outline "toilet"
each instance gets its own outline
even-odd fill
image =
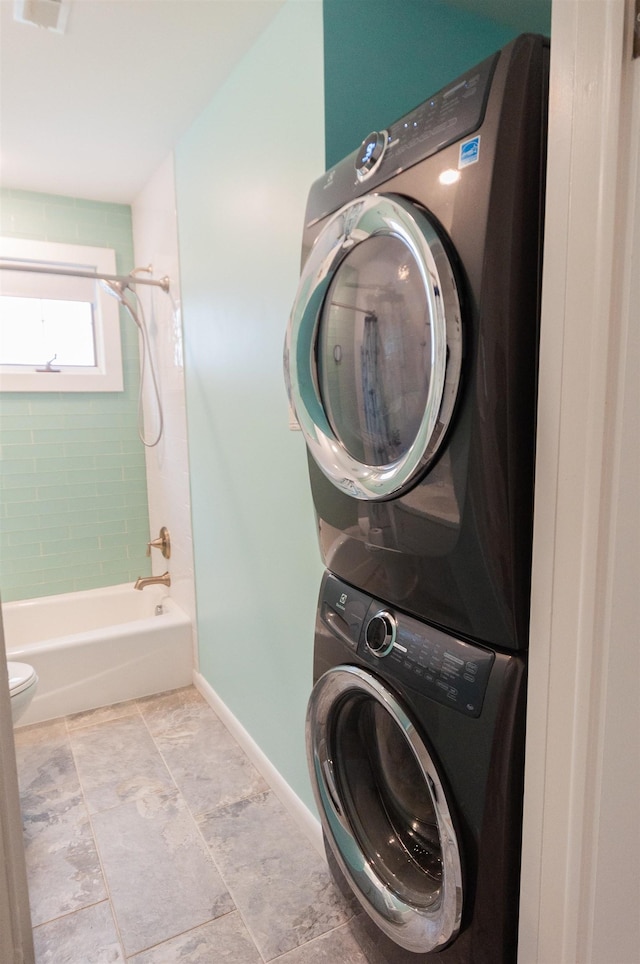
[[[21,662],[7,661],[10,696],[12,716],[14,725],[27,710],[35,694],[38,682],[38,677],[34,669],[31,665]]]

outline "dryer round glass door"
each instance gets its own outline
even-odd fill
[[[328,671],[319,679],[311,695],[307,716],[307,750],[312,780],[325,835],[339,865],[359,901],[381,930],[399,945],[418,954],[444,948],[459,932],[462,909],[462,881],[460,852],[445,792],[430,754],[417,729],[393,693],[372,674],[357,667],[342,665]]]
[[[407,489],[437,454],[452,415],[459,386],[462,348],[460,309],[454,272],[441,239],[425,213],[403,198],[392,195],[370,195],[344,206],[321,230],[303,268],[286,340],[285,365],[290,398],[313,458],[336,487],[359,499],[385,499]]]

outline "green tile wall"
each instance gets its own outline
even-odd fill
[[[149,538],[146,476],[144,450],[137,436],[137,396],[139,380],[137,330],[124,311],[120,311],[125,389],[120,393],[1,393],[0,400],[0,592],[4,602],[133,581],[139,575],[150,574],[150,565],[144,551]],[[11,190],[0,191],[0,235],[114,248],[118,273],[126,273],[134,267],[130,206]]]

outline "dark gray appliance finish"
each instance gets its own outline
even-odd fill
[[[311,778],[322,822],[329,863],[342,890],[360,901],[355,923],[360,941],[372,964],[516,964],[521,825],[525,696],[525,655],[498,653],[437,634],[426,623],[419,634],[415,620],[326,573],[321,588],[316,624],[313,689],[307,715],[307,748]],[[432,686],[414,671],[419,662],[420,640],[427,658],[440,643],[456,665],[460,658],[480,677],[474,685],[481,707],[479,714],[452,700],[435,698]],[[398,630],[388,655],[376,655],[367,643],[368,633],[376,650],[384,635],[374,623],[382,611]],[[410,666],[401,668],[407,637],[415,640]],[[455,683],[441,661],[440,676],[449,688]]]
[[[285,345],[285,373],[294,407],[307,442],[309,470],[323,560],[328,569],[364,591],[464,639],[508,650],[525,649],[528,643],[538,339],[549,42],[539,36],[523,35],[384,131],[366,137],[361,148],[320,178],[310,190],[304,234],[302,276]]]

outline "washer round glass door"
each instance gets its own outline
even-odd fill
[[[386,499],[408,488],[436,456],[452,415],[459,386],[462,349],[460,309],[454,273],[441,239],[425,213],[400,196],[372,194],[346,205],[327,222],[319,234],[305,264],[290,319],[285,350],[285,369],[291,401],[313,458],[336,487],[359,499]]]
[[[326,672],[317,683],[310,698],[307,716],[307,751],[313,786],[325,834],[338,863],[356,896],[375,923],[397,944],[418,954],[444,948],[459,932],[462,909],[462,882],[460,853],[445,792],[428,749],[398,700],[380,680],[358,667],[343,665]]]

